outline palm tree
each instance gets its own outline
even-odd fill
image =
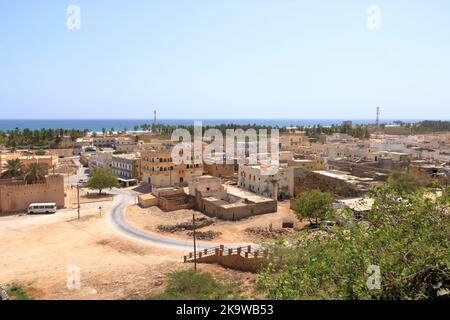
[[[2,166],[5,171],[2,175],[9,177],[18,177],[22,175],[23,173],[23,165],[19,158],[15,159],[6,160],[8,161]]]
[[[26,182],[31,184],[39,182],[45,179],[45,172],[42,166],[37,163],[33,163],[29,165],[28,166],[25,173],[25,178]]]

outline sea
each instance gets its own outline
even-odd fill
[[[154,119],[0,119],[0,131],[14,130],[16,128],[22,130],[26,128],[31,130],[46,129],[70,129],[87,130],[100,132],[104,128],[109,131],[122,131],[124,130],[133,131],[135,126],[139,126],[143,124],[152,124]],[[193,125],[195,121],[201,121],[204,126],[208,125],[211,126],[223,124],[251,125],[255,124],[260,125],[284,127],[307,126],[319,125],[328,126],[342,124],[343,121],[351,120],[355,124],[370,124],[375,123],[375,119],[280,119],[157,119],[157,124],[172,125]],[[411,123],[419,122],[419,119],[382,119],[381,123],[389,124],[396,120]]]

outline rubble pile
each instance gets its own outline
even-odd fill
[[[293,233],[292,229],[274,228],[268,227],[270,228],[256,227],[253,227],[245,229],[245,231],[248,235],[261,237],[262,238],[266,238],[275,239],[281,236],[285,236],[290,235]]]
[[[187,221],[178,224],[172,225],[159,225],[158,224],[157,229],[162,232],[167,232],[171,233],[190,230],[193,230],[193,226],[192,221]],[[195,228],[197,229],[205,227],[213,224],[215,220],[214,219],[202,218],[197,218],[199,219],[195,219]]]
[[[201,232],[203,231],[196,231],[196,239],[201,240],[212,240],[221,235],[221,232],[209,231]],[[193,231],[190,231],[186,234],[189,236],[193,236]]]

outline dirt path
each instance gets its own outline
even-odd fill
[[[110,228],[106,215],[99,217],[96,203],[93,207],[85,204],[82,208],[82,219],[76,220],[76,210],[61,210],[54,215],[12,216],[0,218],[0,238],[2,242],[2,252],[0,262],[0,282],[5,284],[15,282],[20,283],[37,299],[119,299],[128,298],[133,295],[140,295],[159,290],[166,271],[189,267],[182,264],[182,257],[186,252],[145,245],[122,237]],[[66,271],[72,265],[80,268],[81,282],[81,289],[71,291],[66,287],[67,278],[72,275]],[[105,208],[111,204],[105,203]]]

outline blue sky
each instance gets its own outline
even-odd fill
[[[337,0],[308,1],[294,0],[166,0],[118,1],[88,0],[54,1],[0,0],[0,118],[151,118],[154,108],[162,118],[373,118],[376,106],[382,106],[382,118],[423,119],[450,119],[450,2],[446,0],[387,1]],[[72,3],[81,8],[81,29],[69,31],[66,26],[67,8]],[[381,31],[367,29],[367,6],[377,3],[381,10]]]

